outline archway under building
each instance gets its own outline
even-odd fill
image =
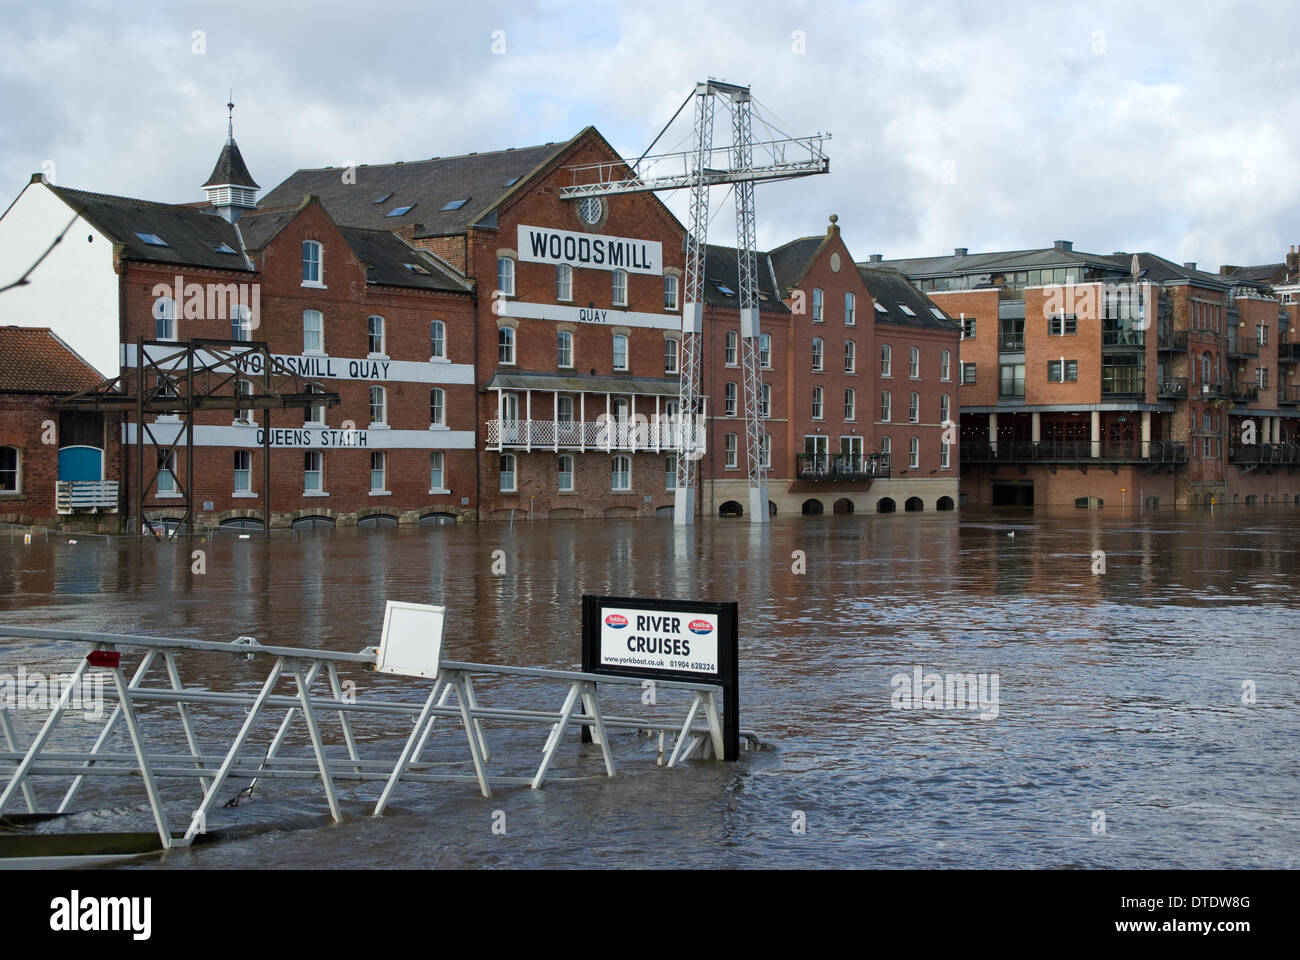
[[[297,531],[321,529],[331,529],[335,527],[335,522],[332,518],[321,516],[306,516],[295,519],[292,523],[292,528]]]
[[[1034,506],[1034,487],[1032,482],[1013,482],[993,482],[991,492],[991,502],[993,506]]]
[[[429,513],[420,517],[419,522],[419,526],[430,526],[453,525],[456,523],[456,516],[446,513]]]
[[[906,512],[920,512],[924,510],[924,504],[922,499],[918,497],[910,497],[905,502],[904,508]]]
[[[955,506],[953,499],[947,496],[939,498],[936,504],[936,510],[941,511],[950,511],[954,510]]]
[[[720,518],[737,518],[743,516],[743,507],[738,501],[730,500],[720,504],[718,514]]]
[[[852,514],[854,511],[854,504],[849,498],[840,498],[833,503],[833,514]]]
[[[385,514],[374,514],[358,519],[357,524],[358,528],[367,529],[385,527],[393,527],[398,525],[398,518],[394,516]]]
[[[219,523],[218,530],[223,533],[261,532],[263,528],[263,521],[257,518],[240,517],[223,520]]]
[[[876,509],[878,513],[892,513],[896,512],[896,502],[891,498],[886,497],[881,499],[877,502]]]
[[[810,499],[803,502],[801,509],[802,515],[822,515],[824,512],[824,506],[820,500],[816,499]]]

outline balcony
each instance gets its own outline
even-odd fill
[[[1021,353],[1025,352],[1025,337],[1023,333],[1018,334],[1001,334],[999,337],[999,351],[1002,353]]]
[[[1259,352],[1258,341],[1254,338],[1240,337],[1229,335],[1227,351],[1230,359],[1252,357],[1258,356]]]
[[[487,422],[487,450],[524,449],[576,450],[581,451],[673,452],[677,450],[680,431],[686,430],[687,449],[701,453],[706,450],[706,433],[702,420],[685,420],[663,418],[654,424],[639,417],[630,421],[606,420],[594,422],[570,422],[542,420],[491,420]]]
[[[1300,362],[1300,344],[1286,343],[1279,343],[1277,347],[1278,360],[1279,364],[1287,364]]]
[[[1254,384],[1237,383],[1233,382],[1230,388],[1230,399],[1235,402],[1253,403],[1258,402],[1260,388]]]
[[[1158,384],[1157,393],[1158,397],[1164,399],[1186,399],[1188,383],[1186,378],[1167,378]]]
[[[1120,443],[1081,441],[1001,441],[996,447],[988,442],[968,442],[960,443],[960,456],[963,463],[1000,463],[1012,464],[1035,463],[1184,463],[1187,459],[1186,445],[1165,441],[1151,441],[1145,444],[1137,441]],[[1092,455],[1095,446],[1098,455]]]
[[[56,481],[56,495],[55,500],[57,514],[64,515],[85,512],[97,513],[102,512],[117,513],[119,505],[117,483],[106,481]]]
[[[1278,388],[1278,401],[1279,405],[1300,405],[1300,387],[1294,386],[1282,386]]]
[[[1203,382],[1191,385],[1191,396],[1200,400],[1223,399],[1227,398],[1227,387],[1221,382]]]
[[[1102,347],[1131,348],[1145,348],[1145,330],[1104,330],[1102,334]]]
[[[1158,349],[1162,351],[1177,352],[1188,352],[1188,332],[1163,328],[1159,331],[1158,340]]]
[[[796,456],[796,475],[798,479],[819,482],[861,482],[890,477],[890,455],[877,453],[865,455],[851,454],[800,454]]]
[[[1278,444],[1253,444],[1247,445],[1235,444],[1229,445],[1228,458],[1230,463],[1269,465],[1291,465],[1300,464],[1300,445],[1287,443]]]

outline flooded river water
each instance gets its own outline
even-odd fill
[[[273,783],[228,817],[258,817],[263,830],[139,863],[139,868],[711,866],[966,867],[1300,867],[1300,670],[1300,511],[1264,508],[1217,512],[982,512],[781,518],[765,528],[718,520],[683,530],[661,521],[546,522],[338,532],[184,545],[65,537],[26,546],[0,532],[0,623],[224,640],[246,634],[268,643],[354,652],[378,641],[385,599],[440,603],[450,608],[445,655],[456,660],[577,668],[580,658],[580,597],[588,593],[739,601],[742,725],[765,743],[733,764],[695,761],[672,771],[655,765],[655,744],[630,732],[614,737],[619,776],[599,778],[599,749],[568,739],[556,769],[588,779],[500,790],[488,800],[465,784],[405,786],[385,818],[367,817],[379,786],[344,787],[345,823],[318,826],[325,806],[319,791]],[[996,709],[899,709],[899,678],[972,672],[996,680]],[[0,669],[69,669],[78,653],[70,646],[0,639]],[[498,773],[531,773],[546,730],[502,731]],[[109,824],[142,815],[143,794],[137,781],[88,794]],[[396,749],[411,727],[372,718],[360,735]],[[186,678],[231,686],[260,680],[231,666],[229,677]],[[193,574],[190,549],[204,549],[207,573]],[[629,701],[605,707],[636,714],[636,690]],[[557,708],[564,689],[551,687],[549,706]]]

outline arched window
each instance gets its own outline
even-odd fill
[[[445,419],[445,394],[443,388],[432,388],[430,391],[430,424],[433,426],[444,426],[446,422]]]
[[[558,331],[557,336],[557,366],[563,368],[573,368],[573,334],[569,331]]]
[[[513,328],[506,326],[501,326],[498,333],[498,360],[500,364],[513,365],[515,361],[515,332]]]
[[[847,375],[855,373],[855,343],[851,340],[845,341],[844,356],[844,371]]]
[[[440,451],[432,451],[430,457],[430,493],[444,492],[444,453]]]
[[[734,330],[727,330],[725,335],[724,358],[725,365],[733,366],[738,364],[737,355],[738,333]]]
[[[557,397],[556,406],[556,410],[557,422],[564,423],[570,423],[574,422],[574,401],[572,396],[564,395]]]
[[[446,359],[445,330],[445,325],[443,321],[439,320],[433,320],[430,325],[431,359]]]
[[[892,347],[888,344],[882,344],[881,349],[881,377],[892,377]]]
[[[616,491],[631,491],[631,459],[626,456],[620,455],[614,457],[611,462],[611,475],[612,481],[611,490]]]
[[[560,492],[573,492],[574,486],[573,456],[565,454],[558,457],[558,476],[557,487]]]
[[[665,341],[665,375],[674,375],[678,373],[678,352],[679,344],[677,340],[673,338],[667,338]]]
[[[159,297],[153,303],[153,314],[155,321],[155,339],[160,340],[171,341],[177,339],[176,306],[174,299],[167,297]]]
[[[628,339],[626,335],[618,334],[613,335],[613,370],[624,371],[628,369]]]
[[[856,324],[855,315],[855,294],[852,292],[845,292],[845,322],[846,326],[852,326]]]
[[[669,274],[664,276],[664,309],[670,311],[674,311],[678,309],[678,278],[674,275]]]
[[[724,387],[724,416],[733,417],[737,415],[737,383],[733,381],[728,381]]]
[[[304,491],[309,494],[323,492],[323,455],[318,451],[307,451],[304,455]]]
[[[21,491],[20,457],[18,448],[13,446],[0,446],[0,492],[7,493],[16,493]]]
[[[233,491],[236,495],[251,493],[251,452],[244,450],[236,450],[233,456]]]
[[[759,359],[760,367],[767,369],[771,369],[771,336],[768,334],[761,334],[759,338]]]
[[[499,473],[500,479],[499,488],[501,492],[515,492],[517,488],[516,465],[516,457],[512,454],[502,454],[499,459]]]
[[[320,353],[324,351],[323,342],[323,318],[321,312],[313,309],[308,309],[303,312],[303,345],[305,353]]]
[[[383,316],[373,315],[368,318],[368,351],[371,356],[384,356],[386,352],[385,322]]]
[[[1201,379],[1203,383],[1207,383],[1211,382],[1211,354],[1207,351],[1202,355],[1201,372]]]
[[[568,264],[558,264],[556,281],[557,285],[557,291],[556,296],[559,301],[572,301],[572,267]]]
[[[812,343],[812,367],[813,371],[821,371],[823,368],[823,340],[820,338],[813,338]]]
[[[515,260],[509,257],[503,256],[498,258],[498,278],[497,287],[499,292],[506,296],[515,296]]]
[[[369,393],[370,405],[370,417],[372,425],[386,425],[386,388],[376,385],[371,387]]]
[[[628,275],[626,271],[619,269],[615,269],[612,274],[612,304],[615,306],[626,306],[628,302],[628,291],[627,287]]]
[[[823,322],[823,304],[824,296],[822,288],[814,288],[813,293],[812,318],[813,322]]]
[[[319,242],[308,240],[302,243],[302,285],[322,286],[322,248]]]

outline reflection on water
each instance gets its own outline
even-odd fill
[[[579,661],[579,601],[583,592],[740,601],[743,723],[773,748],[729,765],[707,763],[672,772],[655,767],[646,741],[620,740],[620,777],[501,793],[488,802],[462,786],[408,790],[392,815],[374,822],[363,815],[371,787],[358,790],[342,827],[249,837],[170,856],[164,866],[289,866],[670,865],[1296,867],[1300,827],[1295,810],[1298,716],[1296,573],[1300,514],[1257,508],[1249,512],[1114,514],[1081,511],[788,518],[758,528],[741,521],[704,523],[688,530],[653,521],[559,522],[328,532],[301,537],[164,544],[93,540],[23,544],[0,539],[0,618],[6,623],[222,639],[250,633],[262,642],[353,651],[377,641],[385,599],[443,603],[451,609],[446,654],[454,659],[574,667]],[[916,669],[995,674],[1000,678],[998,718],[984,721],[969,711],[893,710],[891,677]],[[0,672],[22,663],[71,664],[75,651],[0,642]],[[262,809],[280,816],[324,804],[271,797]],[[216,680],[244,685],[258,678],[218,665]],[[489,829],[492,810],[505,809],[511,828],[504,838]],[[404,734],[375,720],[365,736],[386,741]],[[191,573],[192,549],[206,550],[206,575]],[[596,767],[574,744],[569,762],[588,772]],[[501,735],[530,751],[535,732]],[[806,836],[790,832],[796,809],[808,818]],[[1242,703],[1244,681],[1255,683],[1256,703]],[[1094,551],[1104,551],[1105,574],[1093,574]],[[1107,833],[1091,832],[1098,810],[1106,815]],[[506,573],[492,575],[494,551],[501,551]]]

